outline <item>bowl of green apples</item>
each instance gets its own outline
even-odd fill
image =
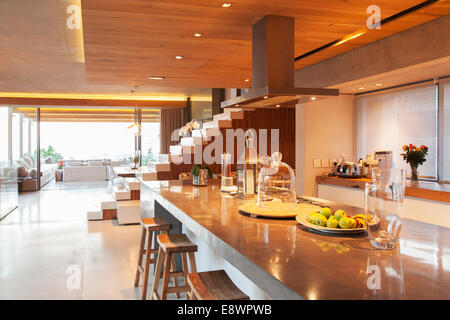
[[[365,232],[367,228],[367,223],[371,225],[376,223],[370,213],[367,217],[363,214],[351,215],[341,209],[339,209],[333,212],[329,207],[323,207],[319,210],[308,213],[303,213],[296,216],[297,222],[311,229],[321,232],[332,234],[357,234]]]

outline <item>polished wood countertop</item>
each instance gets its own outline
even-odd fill
[[[450,184],[424,181],[420,181],[416,183],[412,183],[408,180],[406,183],[405,194],[406,196],[430,200],[450,203]],[[315,178],[318,183],[329,184],[339,186],[354,188],[364,189],[367,182],[371,183],[371,179],[361,178],[356,179],[348,178],[332,177],[320,175]]]
[[[220,193],[220,185],[211,185],[201,188],[181,184],[177,181],[153,182],[143,181],[143,185],[151,188],[155,199],[189,229],[274,299],[302,298],[309,299],[450,299],[450,229],[438,226],[405,219],[398,249],[387,251],[372,249],[366,236],[340,237],[318,234],[300,225],[294,220],[281,220],[254,218],[240,214],[237,209],[243,201]],[[355,214],[360,209],[314,198],[306,198],[337,209],[341,208]],[[287,288],[284,292],[278,288]]]

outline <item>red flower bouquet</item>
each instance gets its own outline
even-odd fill
[[[421,165],[426,161],[426,157],[428,152],[428,147],[423,145],[422,145],[418,148],[414,145],[410,144],[408,145],[404,145],[403,148],[404,153],[401,153],[401,154],[406,162],[410,164],[411,170],[411,180],[414,181],[418,181],[418,174],[417,170],[419,165]]]

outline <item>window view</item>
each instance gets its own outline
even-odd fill
[[[50,157],[53,164],[59,160],[93,160],[98,159],[125,160],[134,153],[134,134],[128,129],[129,123],[121,122],[111,122],[105,123],[97,122],[41,122],[41,148],[42,158]]]
[[[6,107],[0,107],[0,136],[2,137],[0,140],[0,163],[5,163],[3,162],[8,161],[8,145],[9,141],[8,136],[9,138],[8,129],[8,119],[9,109]]]
[[[356,152],[358,159],[376,150],[392,151],[394,167],[407,169],[410,175],[410,166],[401,158],[402,146],[406,144],[423,145],[427,146],[429,150],[426,162],[420,167],[419,176],[423,178],[437,179],[437,133],[436,126],[437,112],[436,89],[435,85],[426,85],[428,86],[415,87],[364,96],[357,96],[356,101],[356,135],[357,139]]]
[[[146,166],[149,162],[153,162],[158,161],[158,156],[160,153],[160,121],[156,122],[142,122],[141,131],[141,137],[142,159],[142,165]]]

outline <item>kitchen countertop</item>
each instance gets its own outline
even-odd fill
[[[399,247],[395,250],[384,251],[372,249],[366,236],[339,237],[317,234],[300,225],[294,220],[280,220],[253,218],[238,213],[238,207],[244,201],[225,196],[220,190],[220,185],[211,185],[201,188],[195,188],[190,185],[182,185],[179,181],[151,182],[141,182],[153,191],[154,197],[159,203],[190,230],[233,265],[241,272],[274,299],[304,298],[309,299],[450,299],[450,229],[438,226],[410,220],[404,220]],[[314,198],[308,198],[336,209],[341,208],[351,213],[358,213],[360,209]],[[379,273],[380,278],[373,278]]]
[[[408,179],[406,183],[405,194],[406,196],[425,199],[430,200],[450,203],[450,184],[434,182],[424,181],[420,181],[416,183],[412,183]],[[365,188],[365,183],[367,182],[371,183],[371,179],[361,178],[356,179],[350,178],[331,177],[322,175],[316,177],[316,181],[319,183],[335,185],[339,186],[363,189]]]

